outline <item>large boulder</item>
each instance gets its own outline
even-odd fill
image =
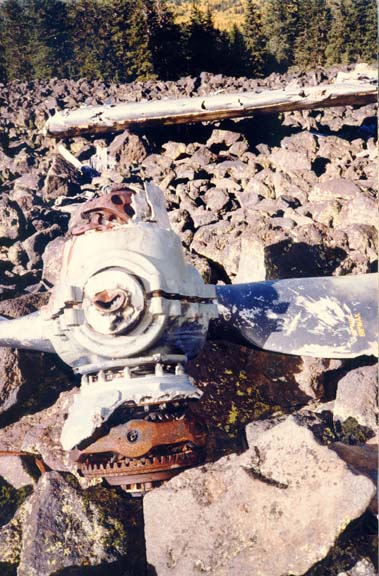
[[[377,433],[378,427],[378,366],[376,365],[364,366],[355,369],[349,372],[339,381],[334,409],[333,413],[334,419],[342,427],[347,426],[350,419],[354,419],[360,426],[367,428],[373,433]]]
[[[184,472],[144,498],[145,532],[148,562],[155,568],[158,575],[187,576],[200,572],[214,576],[228,576],[232,574],[249,574],[253,576],[266,576],[302,575],[314,564],[324,558],[340,533],[344,530],[350,521],[360,516],[366,509],[375,491],[373,483],[367,478],[351,472],[346,464],[334,453],[324,446],[319,445],[310,431],[296,423],[292,416],[270,428],[265,422],[247,426],[248,451],[240,456],[233,455],[222,458],[218,462]]]
[[[33,494],[28,499],[12,521],[0,531],[0,547],[2,558],[10,564],[19,564],[17,571],[18,576],[52,576],[58,574],[84,574],[89,566],[97,566],[105,574],[122,576],[138,555],[132,550],[139,540],[132,526],[135,522],[136,508],[114,491],[98,487],[82,491],[73,476],[67,475],[63,476],[56,472],[48,472],[41,477]],[[134,544],[131,536],[135,537]],[[132,558],[129,562],[128,555]]]

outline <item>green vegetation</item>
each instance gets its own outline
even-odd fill
[[[4,0],[0,5],[0,81],[43,79],[53,77],[87,78],[123,82],[153,78],[174,79],[184,75],[197,75],[202,71],[240,76],[260,77],[274,71],[284,71],[293,66],[308,68],[318,65],[344,64],[360,61],[372,61],[376,59],[377,12],[375,0],[253,0],[233,1],[137,0]],[[221,13],[226,17],[229,26],[219,26],[218,20]]]

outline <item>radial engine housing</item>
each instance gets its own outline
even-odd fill
[[[56,351],[65,362],[81,373],[88,373],[92,368],[110,361],[120,364],[122,359],[158,353],[184,354],[187,358],[196,355],[204,344],[210,319],[217,316],[215,288],[204,283],[198,271],[184,260],[180,239],[170,228],[166,212],[158,208],[164,203],[155,186],[146,184],[144,201],[141,209],[141,191],[138,203],[132,193],[128,209],[132,215],[127,223],[110,219],[105,229],[89,223],[87,230],[76,233],[78,217],[73,217],[72,235],[65,243],[59,281],[52,291],[52,296],[43,316],[49,321],[50,339]],[[121,206],[123,192],[112,192],[108,202],[115,202],[116,207]],[[87,213],[82,210],[78,213],[84,219]],[[154,191],[154,203],[150,198],[152,187]]]

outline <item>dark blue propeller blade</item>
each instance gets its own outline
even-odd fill
[[[281,353],[329,358],[349,358],[361,355],[378,355],[378,280],[376,274],[353,276],[288,279],[216,287],[219,311],[219,318],[210,326],[210,337],[244,341],[258,348]]]

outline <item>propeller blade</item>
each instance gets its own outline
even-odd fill
[[[8,347],[54,353],[55,350],[47,334],[47,329],[46,322],[43,318],[40,312],[34,312],[26,316],[14,319],[6,319],[0,315],[0,347]]]
[[[362,355],[378,355],[377,333],[378,329],[378,282],[376,274],[352,276],[289,279],[234,285],[216,286],[219,314],[219,318],[211,323],[209,337],[243,341],[265,350],[287,354],[332,358],[350,358]]]

